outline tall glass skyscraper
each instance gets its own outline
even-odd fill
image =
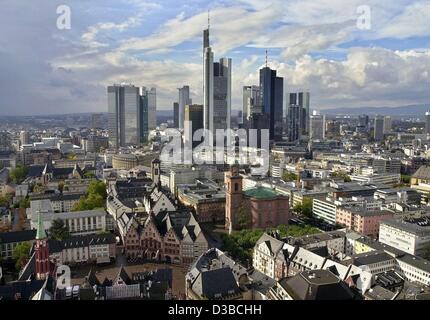
[[[182,88],[178,88],[178,102],[179,106],[178,113],[179,118],[178,121],[178,128],[183,129],[184,127],[184,123],[185,107],[186,105],[190,105],[192,104],[192,100],[190,98],[190,90],[189,86],[183,86]]]
[[[157,108],[156,97],[156,88],[147,89],[146,87],[142,87],[142,96],[147,96],[148,104],[148,126],[149,130],[151,130],[156,129],[157,125],[157,117],[156,112]]]
[[[204,101],[203,105],[204,115],[204,128],[210,131],[215,135],[216,133],[216,129],[226,129],[230,128],[231,118],[231,67],[232,61],[228,58],[221,58],[218,62],[214,63],[214,55],[209,40],[209,29],[205,29],[203,35],[203,48],[204,52],[203,71],[203,91]]]
[[[268,67],[263,67],[265,68],[260,69],[260,86],[262,91],[263,109],[263,113],[268,117],[269,121],[269,135],[271,140],[277,141],[282,140],[282,130],[283,108],[283,78],[276,75],[276,70],[273,70]]]
[[[117,148],[132,145],[138,145],[145,141],[145,136],[147,137],[148,108],[147,97],[142,97],[140,94],[140,89],[132,85],[121,85],[108,86],[108,126],[110,147]]]

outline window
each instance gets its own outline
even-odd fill
[[[235,183],[235,187],[234,188],[236,193],[239,189],[239,184],[237,183]]]

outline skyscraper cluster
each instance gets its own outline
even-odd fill
[[[260,70],[260,74],[259,85],[245,86],[243,88],[243,97],[242,126],[249,129],[268,129],[270,140],[278,141],[282,140],[283,126],[283,103],[284,97],[283,82],[283,78],[277,76],[277,71],[268,67],[266,62],[266,66]]]
[[[117,84],[108,87],[108,118],[109,142],[112,147],[116,148],[137,145],[146,142],[148,135],[148,131],[156,127],[156,88],[147,89],[146,87],[140,88],[130,84]]]

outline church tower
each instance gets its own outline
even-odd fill
[[[152,179],[155,185],[159,185],[160,183],[160,176],[161,172],[160,171],[160,167],[161,161],[157,158],[151,161],[151,173]]]
[[[51,271],[49,258],[49,254],[48,239],[45,230],[43,221],[41,217],[41,213],[39,213],[35,245],[36,271],[36,275],[37,279],[45,279],[49,275]]]
[[[225,172],[225,183],[227,191],[226,194],[225,224],[225,228],[229,230],[229,234],[233,230],[238,229],[237,222],[237,213],[242,203],[243,198],[242,193],[242,182],[243,178],[239,173],[239,165],[232,165],[229,172]]]

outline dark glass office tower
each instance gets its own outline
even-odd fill
[[[260,86],[262,90],[263,100],[263,113],[268,117],[269,121],[269,131],[270,139],[277,141],[282,140],[282,130],[283,108],[283,77],[276,77],[276,70],[273,70],[268,67],[263,67],[265,68],[260,69]]]
[[[199,105],[195,104],[196,105],[189,105],[185,106],[185,119],[186,123],[188,121],[191,126],[188,136],[185,136],[186,141],[192,141],[195,132],[200,129],[203,129],[204,125],[204,118],[203,105]],[[192,147],[194,148],[202,142],[200,141],[193,141],[192,143]]]
[[[141,95],[139,88],[132,85],[124,84],[109,86],[107,90],[108,94],[108,118],[109,140],[110,146],[116,149],[122,147],[139,144],[146,141],[148,134],[150,103],[147,95]]]
[[[140,130],[140,142],[145,144],[148,140],[149,131],[148,118],[148,97],[146,96],[140,96],[139,116]]]
[[[173,105],[174,122],[174,128],[179,128],[179,104],[178,102],[174,102]]]

